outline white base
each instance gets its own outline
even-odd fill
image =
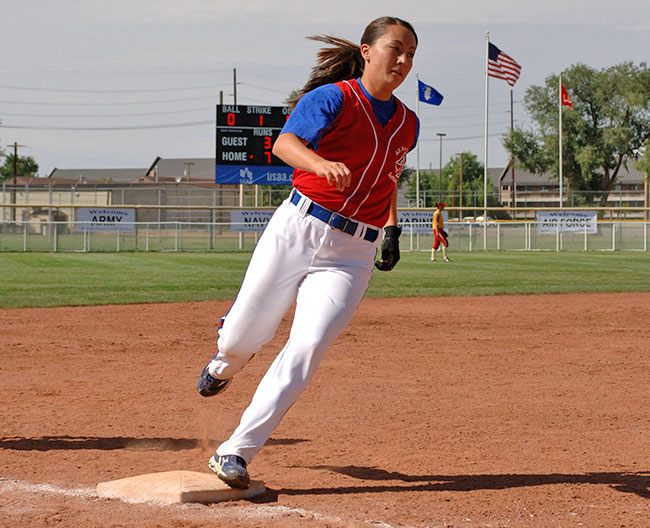
[[[245,489],[232,488],[219,479],[216,475],[198,472],[177,470],[173,471],[140,475],[97,484],[97,491],[100,496],[110,498],[152,500],[170,503],[180,503],[191,502],[210,503],[251,498],[265,493],[266,489],[262,481],[251,481],[249,488]]]

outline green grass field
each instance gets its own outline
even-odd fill
[[[231,299],[236,295],[250,257],[249,253],[92,253],[83,254],[32,253],[0,253],[0,308],[199,301],[204,300]],[[430,262],[428,252],[403,253],[399,265],[389,274],[375,271],[367,296],[374,297],[459,296],[585,292],[617,292],[650,291],[650,253],[619,252],[541,253],[475,251],[452,254],[453,263]]]

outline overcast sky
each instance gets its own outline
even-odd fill
[[[442,149],[443,165],[453,153],[470,150],[483,161],[485,32],[490,31],[490,41],[517,60],[523,71],[514,89],[514,122],[530,126],[521,102],[528,86],[542,84],[545,78],[580,62],[599,69],[625,61],[647,62],[650,48],[650,2],[638,0],[436,0],[401,2],[378,0],[283,0],[217,0],[0,0],[0,145],[6,152],[15,141],[23,145],[18,154],[35,157],[43,177],[57,168],[148,167],[157,155],[166,158],[214,157],[214,107],[222,90],[225,103],[233,102],[233,68],[237,68],[237,103],[281,105],[289,92],[304,85],[319,45],[303,38],[315,34],[330,34],[358,42],[368,21],[387,14],[411,21],[420,36],[412,73],[395,94],[415,111],[417,71],[421,80],[433,86],[446,97],[440,107],[421,104],[420,168],[438,167],[440,156],[439,133],[445,133]],[[503,166],[508,159],[499,136],[510,127],[509,100],[510,89],[504,80],[490,79],[489,167]],[[416,167],[415,151],[409,155],[408,166]]]

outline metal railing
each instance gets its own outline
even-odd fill
[[[113,227],[103,226],[99,227],[88,222],[52,221],[41,220],[28,222],[0,222],[0,252],[113,252],[136,251],[150,252],[161,251],[179,252],[186,251],[219,252],[252,251],[265,224],[221,222],[128,222]],[[537,221],[448,222],[446,229],[449,235],[450,248],[457,251],[648,251],[649,221],[620,221],[598,220],[596,232],[589,232],[586,226],[583,232],[561,232],[559,226],[554,233],[541,233]],[[430,251],[434,239],[427,223],[407,225],[403,231],[400,245],[401,251]]]

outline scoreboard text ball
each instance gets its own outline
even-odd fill
[[[290,107],[284,106],[216,105],[216,165],[287,166],[284,162],[272,154],[271,150],[273,145],[290,114]]]

